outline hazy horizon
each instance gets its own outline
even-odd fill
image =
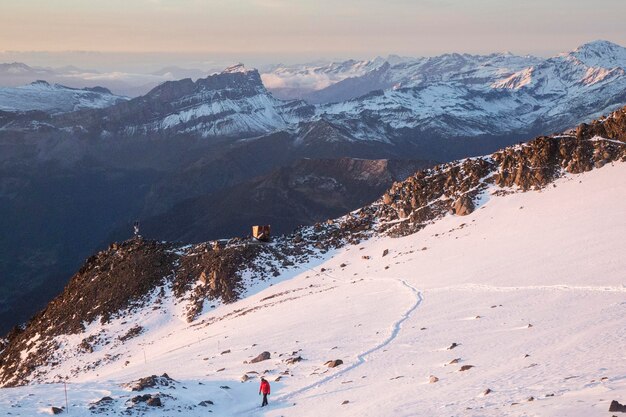
[[[85,68],[147,71],[170,65],[203,69],[233,62],[243,62],[249,66],[260,66],[272,63],[299,63],[320,60],[365,59],[393,54],[405,56],[431,56],[454,52],[476,54],[508,51],[520,55],[550,56],[573,49],[586,42],[603,39],[626,46],[626,25],[622,24],[626,11],[626,2],[619,0],[599,0],[592,2],[557,0],[551,1],[475,0],[470,3],[462,0],[386,0],[345,0],[340,3],[327,0],[243,0],[235,2],[219,0],[148,0],[93,2],[74,0],[24,0],[0,3],[0,62],[16,61],[39,66],[55,66],[74,65]]]

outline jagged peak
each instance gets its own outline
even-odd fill
[[[228,74],[241,73],[245,74],[257,72],[257,70],[255,69],[247,69],[243,63],[239,63],[234,65],[233,65],[226,68],[220,73],[223,74]]]

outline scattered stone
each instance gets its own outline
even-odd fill
[[[257,363],[262,361],[269,360],[271,357],[270,352],[266,351],[264,351],[256,357],[251,360],[250,359],[250,363]]]
[[[245,382],[249,380],[251,378],[246,374],[245,374],[240,378],[241,382]]]
[[[533,325],[529,323],[527,326],[527,328],[532,328],[533,326]]]
[[[439,378],[433,375],[432,374],[429,378],[429,382],[430,384],[435,383],[439,381]]]
[[[226,354],[231,353],[231,350],[229,349],[224,351],[223,352],[222,350],[221,355],[225,355]]]
[[[341,269],[342,268],[345,268],[347,265],[344,263],[340,264]]]
[[[222,385],[224,386],[220,386],[221,389],[228,390],[230,389],[230,387],[226,385]]]
[[[368,255],[363,255],[361,258],[364,260],[368,260],[372,258]]]
[[[144,330],[142,326],[136,325],[129,329],[127,333],[123,335],[118,338],[120,341],[124,342],[140,335],[143,331]]]
[[[455,342],[453,342],[447,349],[447,350],[451,350],[459,346],[459,344]]]
[[[608,412],[625,412],[626,414],[626,405],[620,404],[618,401],[614,400],[610,404]]]
[[[389,254],[389,250],[388,249],[384,249],[382,255],[382,257],[384,257],[388,255]]]
[[[527,401],[530,402],[534,401],[536,399],[532,396],[531,396],[527,398]]]
[[[461,372],[466,371],[474,367],[473,365],[463,365],[460,369],[459,371]]]
[[[489,388],[488,388],[484,391],[483,391],[482,395],[485,396],[491,393],[493,391]]]
[[[279,382],[282,378],[282,376],[278,375],[280,376],[277,376],[274,380],[275,382]]]
[[[341,405],[344,405],[349,404],[349,400],[344,400]]]
[[[56,407],[52,406],[51,409],[52,414],[57,415],[62,413],[65,411],[61,408]]]
[[[449,363],[448,361],[449,366],[451,364],[456,364],[460,362],[461,358],[456,358],[454,359],[452,359]]]
[[[219,368],[221,369],[217,369],[216,372],[221,372],[225,370],[225,368]]]
[[[338,366],[343,364],[343,362],[341,359],[337,359],[335,360],[331,360],[326,362],[324,365],[328,366],[330,368],[334,368]]]
[[[202,401],[198,404],[199,406],[208,407],[210,405],[214,405],[214,402],[210,400],[205,400],[203,401]]]

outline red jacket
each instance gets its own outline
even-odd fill
[[[260,388],[259,392],[265,394],[270,394],[270,385],[268,381],[264,380],[262,382],[261,380]]]

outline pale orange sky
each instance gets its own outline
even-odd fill
[[[547,55],[575,48],[578,44],[603,38],[626,46],[626,1],[618,0],[314,0],[1,0],[0,5],[0,51],[69,51],[164,52],[250,54],[269,54],[275,57],[296,55],[314,58],[331,57],[358,57],[393,54],[420,56],[452,52],[483,53],[508,50],[521,54]]]

